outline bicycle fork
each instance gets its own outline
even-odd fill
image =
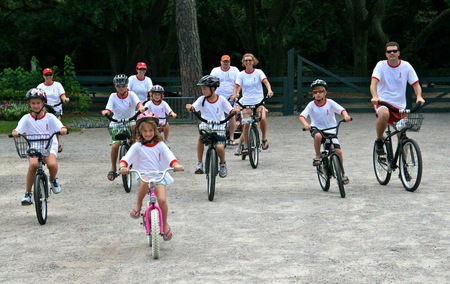
[[[146,210],[143,217],[144,217],[144,222],[146,230],[146,234],[149,235],[151,234],[151,211],[154,210],[158,210],[159,215],[160,231],[161,236],[164,232],[164,227],[162,210],[156,203],[155,201],[149,201],[149,205]]]

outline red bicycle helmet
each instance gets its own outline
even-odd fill
[[[157,115],[149,111],[146,111],[138,115],[136,122],[136,129],[139,129],[140,124],[145,121],[154,121],[158,127],[159,125],[159,119]]]

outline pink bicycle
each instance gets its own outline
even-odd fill
[[[164,179],[167,172],[175,170],[172,168],[168,168],[163,171],[154,171],[142,172],[135,170],[130,170],[130,174],[134,172],[141,182],[148,184],[148,206],[144,213],[142,214],[143,220],[142,224],[145,228],[149,246],[152,247],[152,255],[154,259],[158,259],[160,254],[160,250],[159,237],[162,237],[164,233],[164,227],[162,210],[159,206],[157,202],[157,198],[155,194],[155,185],[160,182]]]

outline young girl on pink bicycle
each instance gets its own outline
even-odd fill
[[[129,165],[133,165],[133,169],[140,171],[162,171],[169,167],[174,168],[174,171],[183,171],[183,166],[179,164],[176,158],[166,144],[162,142],[163,138],[158,131],[159,120],[157,116],[150,112],[144,112],[138,116],[136,123],[136,143],[133,144],[125,156],[121,159],[119,168],[120,174],[125,175],[129,173]],[[174,181],[168,172],[162,182],[156,184],[155,189],[157,200],[163,214],[163,223],[165,230],[162,238],[166,241],[171,240],[173,234],[167,220],[168,210],[168,206],[166,196],[166,186]],[[140,217],[143,200],[148,190],[148,184],[140,182],[138,192],[136,205],[130,212],[130,216],[136,219]]]

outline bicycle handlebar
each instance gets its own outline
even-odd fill
[[[54,135],[59,135],[61,134],[60,131],[57,131],[51,134],[48,135],[50,135],[48,139],[49,140],[51,140],[52,139]],[[18,137],[24,137],[25,140],[27,140],[27,136],[28,134],[23,134],[19,133]],[[9,139],[10,138],[14,138],[15,137],[11,134],[8,134]],[[31,135],[36,135],[34,134],[29,134]],[[65,133],[68,134],[69,134],[69,132]]]
[[[109,120],[113,122],[128,122],[136,119],[139,114],[141,114],[140,110],[139,112],[138,110],[132,117],[125,119],[115,119],[109,114],[105,114],[104,116]],[[145,110],[149,109],[146,106]]]
[[[338,135],[338,131],[339,127],[342,122],[346,122],[345,119],[343,119],[339,121],[336,126],[328,128],[322,129],[320,129],[314,126],[311,126],[311,129],[315,129],[319,131],[323,137],[324,136],[330,137],[331,136],[336,137]],[[324,135],[324,132],[328,130],[333,130],[331,129],[336,129],[336,133],[331,135],[330,134],[326,135]],[[303,131],[306,131],[306,128],[302,128]],[[351,116],[350,121],[354,120],[353,119]]]
[[[378,101],[378,104],[385,106],[390,110],[397,113],[413,113],[420,109],[422,106],[423,105],[419,103],[415,105],[412,109],[397,109],[388,103],[387,103],[383,101]]]
[[[258,104],[254,105],[244,105],[239,102],[239,100],[236,101],[236,102],[240,107],[245,108],[256,109],[260,106],[263,105],[268,98],[269,97],[264,97]]]
[[[169,168],[171,167],[167,168],[163,171],[151,171],[141,172],[133,169],[128,171],[130,172],[128,173],[136,173],[141,181],[145,183],[150,184],[150,182],[152,182],[156,183],[160,182],[164,179],[166,174],[170,171],[174,171],[174,168]],[[159,175],[161,175],[162,176],[158,179],[153,179],[150,177],[155,177]],[[150,179],[147,180],[143,179],[143,176],[144,176]]]
[[[203,122],[210,124],[223,124],[230,120],[236,113],[235,111],[232,111],[225,119],[220,121],[208,120],[204,119],[201,115],[199,111],[192,111],[190,112],[194,113],[197,118]]]

